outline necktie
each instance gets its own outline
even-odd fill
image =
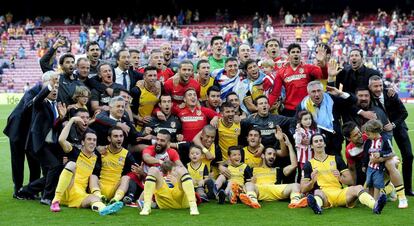
[[[51,104],[51,108],[53,113],[54,119],[54,123],[58,117],[58,114],[56,106],[56,101],[52,101]]]
[[[122,71],[123,79],[123,85],[125,89],[128,89],[127,81],[126,76],[127,76],[127,72],[125,70],[123,73]]]

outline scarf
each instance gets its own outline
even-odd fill
[[[312,115],[317,124],[318,128],[331,132],[331,133],[334,132],[333,127],[333,122],[334,120],[332,111],[334,102],[333,101],[329,94],[325,93],[323,95],[323,99],[319,108],[319,111],[314,105],[314,104],[309,96],[309,95],[304,98],[301,103],[301,108],[306,110],[310,112]]]

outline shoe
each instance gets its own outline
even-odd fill
[[[42,198],[40,201],[41,204],[50,206],[51,204],[51,200],[49,199]]]
[[[204,202],[209,202],[209,199],[207,195],[205,194],[201,194],[200,197],[203,203]]]
[[[237,200],[241,192],[241,189],[239,185],[234,183],[233,183],[231,187],[231,190],[229,196],[229,200],[231,204],[236,204],[237,202]]]
[[[244,203],[246,205],[256,209],[257,208],[261,208],[261,206],[258,202],[257,199],[246,194],[240,194],[239,197],[242,203]]]
[[[289,208],[302,208],[307,207],[308,203],[307,198],[305,197],[303,198],[302,198],[298,200],[295,202],[289,204],[288,207]]]
[[[317,203],[315,197],[311,194],[310,193],[307,197],[307,203],[309,207],[313,210],[315,214],[322,214],[322,209]]]
[[[381,214],[381,212],[385,205],[387,200],[386,196],[383,192],[379,197],[375,204],[373,209],[373,213],[377,214]]]
[[[140,209],[143,209],[144,205],[144,201],[142,200],[137,200],[137,203]]]
[[[214,189],[215,185],[213,180],[212,179],[208,179],[205,184],[207,189],[206,193],[208,198],[210,199],[214,199],[215,198]]]
[[[399,202],[398,208],[402,209],[407,208],[408,208],[408,200],[406,199],[400,199]]]
[[[124,205],[130,207],[134,208],[138,208],[138,206],[139,206],[137,202],[132,202],[128,204],[126,204]]]
[[[53,212],[59,212],[61,211],[60,206],[60,205],[59,201],[56,201],[52,203],[50,207],[50,210]]]
[[[118,212],[123,207],[123,203],[120,201],[116,201],[118,202],[114,202],[114,203],[107,206],[103,209],[98,213],[102,216],[107,215]]]
[[[190,215],[194,216],[195,215],[199,215],[199,213],[197,205],[195,202],[191,202],[189,203],[190,211]]]
[[[226,195],[224,190],[222,189],[221,188],[218,192],[217,197],[218,195],[218,204],[223,204],[225,203]]]
[[[414,196],[414,192],[410,189],[409,190],[405,190],[405,195],[408,196]]]
[[[13,197],[15,196],[16,199],[21,200],[34,200],[35,198],[35,196],[29,192],[27,191],[23,188],[22,188],[14,194]]]
[[[123,201],[123,203],[127,205],[128,204],[132,203],[134,200],[134,195],[132,194],[127,194],[129,195],[125,195],[122,201]]]

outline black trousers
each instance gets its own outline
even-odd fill
[[[393,136],[402,156],[402,171],[404,183],[404,186],[407,191],[412,190],[412,174],[413,160],[413,156],[411,144],[407,129],[403,127],[400,126],[393,129]]]
[[[30,173],[29,182],[32,182],[40,178],[40,164],[33,155],[29,151],[25,150],[23,141],[10,141],[11,161],[12,174],[12,178],[14,185],[14,191],[15,193],[22,187],[24,178],[24,168],[25,156],[26,156]]]
[[[27,191],[33,194],[37,194],[39,192],[43,191],[42,199],[48,199],[52,200],[54,196],[55,191],[59,178],[60,174],[63,169],[62,155],[61,150],[58,144],[45,144],[44,147],[35,154],[41,165],[43,172],[44,176],[26,186]]]

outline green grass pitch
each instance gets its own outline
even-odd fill
[[[398,202],[388,202],[381,215],[374,215],[370,209],[359,204],[353,209],[341,208],[325,209],[322,215],[314,215],[310,209],[287,209],[288,201],[262,203],[262,209],[252,209],[242,204],[232,205],[228,204],[218,205],[214,202],[199,206],[200,216],[189,216],[189,210],[163,210],[155,209],[150,216],[139,216],[137,208],[124,207],[118,214],[102,217],[88,209],[76,209],[63,207],[61,213],[51,213],[48,206],[41,205],[36,201],[16,200],[12,198],[13,184],[11,178],[11,173],[9,143],[5,135],[1,133],[0,138],[0,211],[0,225],[126,225],[245,225],[402,225],[414,225],[414,198],[409,198],[409,208],[401,210],[397,208]],[[0,105],[0,130],[4,129],[7,117],[14,106],[8,105]],[[410,114],[406,121],[410,129],[410,137],[414,137],[414,105],[405,105]],[[395,150],[399,154],[398,148],[394,146]]]

